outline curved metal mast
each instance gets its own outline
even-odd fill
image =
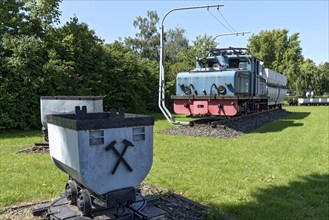
[[[164,21],[165,19],[171,12],[176,11],[184,10],[197,9],[205,8],[210,9],[208,8],[216,7],[218,8],[224,6],[222,5],[208,5],[206,6],[197,6],[189,7],[175,8],[167,12],[163,18],[161,23],[160,32],[160,66],[159,87],[159,94],[158,103],[159,107],[163,114],[170,123],[176,125],[189,125],[189,123],[188,122],[184,122],[176,121],[167,108],[165,102],[165,82],[164,61],[164,39],[163,41],[164,35]]]

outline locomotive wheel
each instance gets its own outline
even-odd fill
[[[86,216],[91,216],[92,210],[91,202],[91,198],[89,192],[85,189],[81,189],[79,193],[79,195],[77,201],[77,205],[79,209],[85,217]]]
[[[70,203],[68,204],[75,205],[77,204],[78,192],[78,187],[75,181],[73,180],[69,180],[67,184],[66,183],[65,196],[68,201]]]

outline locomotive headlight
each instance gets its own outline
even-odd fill
[[[219,94],[224,95],[226,94],[226,88],[223,86],[219,86],[217,89]]]

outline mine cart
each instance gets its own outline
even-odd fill
[[[154,216],[159,215],[160,211],[156,211],[151,214],[143,214],[141,209],[144,204],[145,207],[145,198],[138,209],[134,203],[138,202],[140,196],[136,192],[136,187],[142,182],[149,172],[151,168],[153,159],[153,130],[154,118],[150,116],[131,114],[126,113],[122,110],[117,111],[113,110],[109,112],[87,113],[86,105],[81,108],[78,105],[75,109],[75,114],[60,114],[47,116],[50,156],[57,167],[69,175],[69,180],[66,186],[65,195],[66,199],[70,205],[76,205],[83,216],[93,216],[93,212],[102,209],[116,209],[115,216],[121,219],[125,216],[130,220],[129,216],[139,215],[146,219],[149,215]],[[124,207],[128,208],[130,212],[124,212]]]

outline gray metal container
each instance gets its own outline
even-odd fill
[[[77,106],[87,106],[89,112],[103,112],[103,97],[99,96],[43,96],[39,98],[41,99],[40,100],[41,122],[44,129],[47,129],[47,123],[46,119],[47,115],[54,114],[70,113],[74,113],[76,105]]]
[[[264,75],[266,79],[267,84],[268,98],[269,96],[268,103],[270,105],[284,104],[283,103],[286,97],[287,89],[286,90],[287,82],[287,77],[273,70],[267,68],[265,69],[264,70]]]
[[[94,193],[101,195],[105,194],[111,191],[129,187],[137,187],[144,180],[152,166],[153,158],[153,130],[154,118],[150,116],[131,114],[115,111],[99,113],[87,113],[85,107],[81,110],[77,106],[75,114],[48,115],[48,127],[50,154],[55,164],[79,183]]]

